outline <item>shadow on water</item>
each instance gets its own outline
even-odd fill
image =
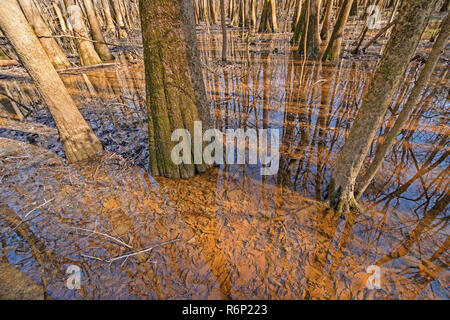
[[[285,36],[256,36],[250,42],[236,34],[230,39],[230,63],[222,64],[220,37],[214,34],[200,36],[200,48],[205,67],[205,81],[218,129],[239,128],[245,129],[276,128],[280,130],[281,148],[279,172],[272,176],[260,176],[260,165],[223,165],[193,179],[176,181],[148,176],[145,170],[148,155],[143,66],[123,63],[110,68],[63,76],[64,81],[108,153],[96,162],[65,166],[54,124],[32,86],[24,82],[4,82],[18,102],[36,108],[26,123],[0,118],[0,192],[1,264],[14,267],[16,273],[27,277],[45,296],[56,298],[236,299],[269,298],[273,299],[362,298],[448,298],[448,157],[449,143],[446,77],[439,68],[404,130],[388,154],[382,168],[362,199],[367,212],[342,219],[329,213],[322,204],[333,165],[359,107],[375,65],[345,58],[337,66],[296,59]],[[412,65],[387,114],[367,157],[369,164],[383,135],[393,124],[414,82],[415,70]],[[82,269],[81,290],[69,290],[65,284],[67,266],[74,264]],[[381,267],[381,290],[367,290],[367,268],[370,264]]]

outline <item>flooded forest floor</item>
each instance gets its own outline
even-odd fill
[[[147,175],[148,150],[144,71],[139,49],[133,54],[115,49],[116,63],[96,68],[74,68],[61,72],[62,79],[107,151],[96,160],[74,165],[66,165],[54,123],[27,74],[21,67],[0,68],[0,90],[32,110],[26,121],[19,121],[4,109],[0,122],[0,298],[79,299],[448,299],[449,200],[448,179],[449,155],[448,48],[443,55],[432,79],[408,124],[387,156],[382,168],[361,201],[365,211],[345,218],[329,214],[322,203],[334,163],[357,111],[386,38],[382,38],[363,54],[355,56],[349,52],[360,30],[357,21],[347,26],[344,56],[338,64],[326,64],[297,57],[289,33],[251,34],[230,28],[229,63],[221,63],[221,35],[218,26],[197,28],[206,86],[217,127],[223,132],[228,128],[279,128],[281,133],[280,167],[277,175],[261,177],[259,165],[221,165],[191,179],[173,180]],[[411,89],[420,66],[412,61],[368,156],[369,162],[386,129],[391,127]],[[81,267],[81,289],[71,291],[66,285],[66,270],[71,264]],[[369,265],[379,266],[381,271],[381,289],[371,290],[366,287]],[[419,46],[418,53],[430,52],[432,32],[430,28]],[[7,99],[0,96],[3,105],[11,106]],[[140,48],[137,33],[135,47]]]

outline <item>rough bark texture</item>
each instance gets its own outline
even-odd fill
[[[94,7],[92,1],[93,0],[83,0],[84,5],[86,10],[86,14],[91,28],[92,36],[94,43],[94,47],[98,54],[100,58],[104,61],[108,61],[114,58],[105,42],[100,26],[99,22],[95,13]]]
[[[33,80],[35,85],[51,113],[57,127],[65,154],[68,162],[73,162],[87,159],[95,155],[102,150],[102,146],[93,132],[80,113],[65,87],[62,81],[47,57],[39,41],[28,24],[16,0],[3,0],[3,7],[0,13],[0,27],[16,51],[21,61]]]
[[[32,27],[37,37],[41,37],[39,40],[47,55],[55,69],[59,70],[60,69],[69,68],[71,65],[65,54],[63,52],[54,38],[52,38],[52,33],[50,29],[43,19],[38,9],[32,0],[19,0],[19,3],[25,16],[29,23]]]
[[[387,44],[382,57],[377,66],[367,92],[363,99],[361,108],[358,113],[345,144],[340,152],[330,181],[328,198],[332,207],[346,211],[357,204],[354,198],[354,190],[355,182],[367,153],[389,105],[395,90],[398,86],[403,76],[425,28],[434,5],[434,1],[424,0],[416,0],[412,1],[404,1],[399,12],[398,21]]]
[[[448,41],[450,33],[450,16],[448,13],[442,23],[441,30],[424,67],[421,71],[419,76],[404,106],[391,130],[386,134],[381,145],[377,149],[374,160],[372,162],[361,181],[357,199],[360,197],[374,177],[379,168],[380,168],[387,153],[390,148],[394,143],[415,107],[423,91],[427,85],[432,75],[436,65]]]
[[[334,61],[339,59],[341,49],[344,30],[348,19],[353,0],[344,0],[340,9],[336,23],[329,41],[323,55],[322,60],[325,61],[329,60]]]
[[[206,98],[206,94],[199,57],[195,32],[192,5],[191,1],[175,0],[140,0],[140,6],[145,62],[147,106],[148,112],[150,164],[149,169],[152,175],[161,175],[173,178],[186,178],[192,176],[197,172],[203,172],[209,166],[201,164],[187,164],[175,165],[171,158],[171,151],[176,142],[171,142],[171,135],[174,130],[180,128],[188,128],[193,140],[193,122],[201,119],[204,130],[212,127],[211,115]]]

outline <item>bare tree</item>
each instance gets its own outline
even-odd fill
[[[18,56],[32,78],[43,99],[50,111],[57,127],[65,154],[68,162],[74,162],[87,159],[92,157],[102,150],[102,146],[90,127],[83,118],[56,71],[49,60],[38,39],[31,28],[21,10],[16,0],[3,0],[2,10],[0,12],[0,27],[16,51]]]

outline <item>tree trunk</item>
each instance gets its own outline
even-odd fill
[[[226,62],[227,60],[227,36],[226,23],[225,6],[225,2],[224,0],[220,0],[220,10],[221,18],[222,38],[222,61]]]
[[[106,30],[106,32],[115,32],[115,27],[114,22],[111,11],[110,5],[108,0],[101,0],[102,2],[103,11],[105,16]]]
[[[427,85],[432,75],[436,65],[448,41],[450,33],[450,15],[447,14],[442,23],[441,30],[424,67],[421,71],[419,76],[404,106],[391,130],[386,134],[381,145],[377,149],[374,160],[366,171],[365,175],[361,180],[359,191],[356,198],[358,200],[359,198],[366,189],[374,177],[379,168],[380,168],[387,153],[396,140],[401,131],[415,107],[421,94]]]
[[[392,35],[387,44],[382,57],[377,66],[367,92],[363,98],[362,105],[357,115],[348,137],[339,155],[330,181],[328,198],[331,206],[341,211],[347,211],[352,207],[357,206],[354,196],[354,190],[355,182],[371,144],[387,110],[393,95],[401,80],[408,66],[409,62],[426,27],[435,1],[423,0],[415,1],[404,1],[399,12],[398,22],[395,26]]]
[[[306,56],[310,57],[314,59],[319,58],[320,54],[320,33],[319,29],[320,9],[321,0],[307,0],[305,5],[309,5],[309,10],[308,25],[304,26],[304,30],[302,32],[301,39],[299,43],[298,53],[302,54],[306,51]],[[306,49],[304,47],[306,43]],[[306,32],[304,31],[306,27]]]
[[[93,40],[97,42],[94,43],[94,47],[98,54],[100,58],[104,61],[108,61],[114,58],[105,42],[100,26],[99,22],[96,15],[92,1],[93,0],[83,0],[83,1],[90,26],[91,26],[92,36]]]
[[[326,48],[324,52],[322,60],[325,61],[329,60],[334,61],[338,60],[339,58],[342,45],[343,35],[353,0],[343,0],[342,6],[339,11],[338,17],[331,36]]]
[[[64,0],[67,12],[69,16],[69,21],[72,26],[74,33],[76,37],[76,43],[78,51],[80,58],[81,64],[86,66],[89,65],[101,64],[102,62],[93,45],[93,42],[91,41],[87,32],[87,29],[84,23],[81,8],[77,5],[76,5],[74,0]]]
[[[149,136],[149,169],[152,175],[161,175],[173,178],[186,178],[192,176],[197,172],[204,172],[209,166],[201,163],[185,164],[176,165],[171,158],[171,152],[176,143],[171,140],[171,135],[174,130],[181,128],[187,129],[194,136],[194,121],[201,120],[203,128],[207,129],[212,127],[211,115],[207,101],[206,94],[197,46],[193,13],[191,1],[177,0],[140,0],[140,12],[144,50]]]
[[[324,19],[320,35],[321,39],[325,41],[328,39],[329,35],[329,34],[331,15],[333,4],[333,0],[328,0],[324,15]]]
[[[0,12],[0,27],[16,51],[21,61],[33,80],[35,85],[51,113],[57,127],[63,148],[68,162],[74,162],[84,160],[92,157],[102,150],[101,144],[78,110],[59,76],[53,67],[39,41],[28,24],[16,0],[3,0],[3,6]]]
[[[121,10],[120,5],[118,0],[111,0],[111,4],[113,8],[115,19],[115,20],[117,24],[119,36],[121,38],[126,38],[127,36],[126,28]]]
[[[54,3],[53,6],[55,12],[59,22],[62,32],[65,33],[67,32],[66,24],[62,14],[60,8],[57,3]]]
[[[264,0],[264,2],[262,14],[258,30],[258,32],[262,33],[263,32],[277,32],[278,27],[277,29],[276,9],[276,5],[274,0]]]
[[[69,68],[71,65],[65,54],[63,52],[54,38],[52,38],[52,33],[49,27],[45,22],[42,17],[38,9],[32,0],[19,0],[19,3],[26,18],[32,27],[37,37],[42,37],[39,40],[46,53],[52,64],[57,70],[67,68]]]

